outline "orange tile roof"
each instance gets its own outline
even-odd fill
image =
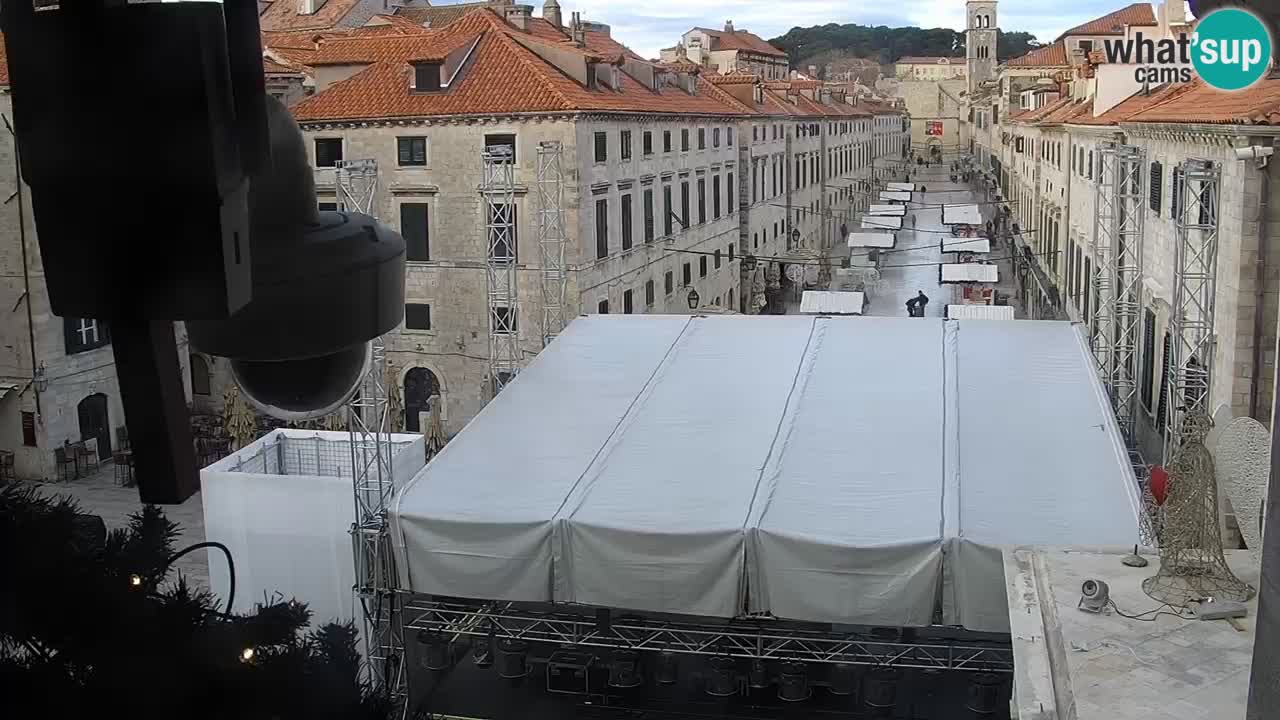
[[[1280,79],[1265,79],[1247,89],[1233,92],[1218,91],[1198,80],[1180,87],[1181,91],[1133,113],[1126,119],[1131,122],[1275,125],[1280,125]]]
[[[1011,120],[1026,124],[1037,123],[1045,118],[1051,113],[1060,109],[1065,105],[1071,102],[1072,98],[1061,98],[1038,108],[1022,112],[1015,117],[1011,117]]]
[[[269,74],[300,74],[300,69],[278,63],[269,58],[263,57],[263,63],[264,73]]]
[[[1031,51],[1024,55],[1007,61],[1006,65],[1012,67],[1055,67],[1068,66],[1068,62],[1064,43],[1060,40],[1051,44]]]
[[[268,5],[258,18],[261,30],[273,32],[312,29],[326,29],[335,28],[362,0],[326,0],[316,13],[305,15],[298,13],[299,5],[296,0],[276,0]]]
[[[435,29],[441,29],[458,20],[474,9],[489,7],[490,3],[484,1],[427,7],[397,7],[394,12],[397,17],[401,17],[421,25],[425,25]]]
[[[929,64],[934,65],[939,64],[944,60],[953,62],[958,61],[963,61],[965,58],[953,58],[938,56],[905,56],[897,59],[896,64]]]
[[[1125,25],[1136,26],[1151,26],[1156,25],[1156,20],[1151,3],[1142,2],[1132,4],[1126,7],[1096,19],[1077,26],[1066,31],[1059,36],[1058,41],[1068,36],[1077,35],[1123,35]]]
[[[744,71],[735,71],[735,72],[723,75],[712,73],[702,76],[704,80],[717,85],[750,84],[754,85],[757,79],[755,75]]]
[[[1057,125],[1072,121],[1074,117],[1086,112],[1092,113],[1092,101],[1068,97],[1055,104],[1050,111],[1040,117],[1039,124],[1043,126],[1052,125]]]
[[[1175,100],[1189,90],[1191,84],[1179,84],[1162,87],[1154,90],[1149,94],[1138,93],[1130,97],[1095,118],[1090,111],[1070,120],[1074,124],[1097,126],[1113,125],[1130,120],[1137,113],[1160,104]]]
[[[7,66],[7,52],[4,40],[3,34],[0,34],[0,87],[8,87],[10,83],[8,67]]]
[[[698,27],[693,28],[704,33],[711,37],[714,44],[712,49],[719,50],[738,50],[780,57],[786,57],[786,53],[770,44],[755,34],[744,30],[735,30],[731,32]]]

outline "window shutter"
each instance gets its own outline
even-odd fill
[[[1160,211],[1162,202],[1162,164],[1158,162],[1153,162],[1150,166],[1149,182],[1150,208],[1158,215]]]
[[[65,350],[67,354],[77,352],[81,347],[78,331],[79,323],[78,319],[72,318],[64,318],[64,332]]]
[[[1167,412],[1170,368],[1169,368],[1172,343],[1172,338],[1167,332],[1164,337],[1164,346],[1161,364],[1162,372],[1156,420],[1157,426],[1163,437],[1165,430]]]
[[[1181,218],[1181,209],[1180,204],[1182,199],[1183,189],[1182,173],[1181,168],[1175,166],[1172,170],[1170,209],[1171,218],[1176,222]]]
[[[1148,309],[1144,314],[1143,351],[1140,395],[1143,407],[1150,412],[1152,405],[1152,397],[1154,377],[1154,361],[1155,315]]]

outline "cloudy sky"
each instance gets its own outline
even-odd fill
[[[657,57],[659,48],[673,46],[682,33],[695,26],[719,28],[730,18],[738,29],[746,29],[767,39],[783,34],[794,26],[853,23],[872,25],[964,28],[964,0],[895,0],[879,3],[853,3],[834,0],[642,0],[636,3],[604,0],[560,0],[566,22],[573,11],[582,12],[584,19],[610,23],[613,36],[631,47],[644,57]],[[1058,0],[1006,0],[998,5],[999,24],[1002,29],[1032,32],[1042,41],[1049,41],[1068,28],[1125,6],[1125,0],[1073,0],[1069,4]],[[535,5],[535,14],[540,14],[540,0],[523,0]]]

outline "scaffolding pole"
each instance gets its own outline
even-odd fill
[[[519,369],[520,351],[518,338],[517,249],[515,242],[514,163],[514,148],[508,145],[487,146],[482,152],[483,178],[481,193],[485,207],[487,308],[489,316],[489,378],[493,397],[511,380]]]
[[[1138,445],[1139,395],[1141,366],[1142,268],[1143,219],[1145,215],[1144,170],[1145,153],[1138,147],[1120,146],[1115,149],[1115,198],[1109,272],[1112,293],[1110,308],[1113,341],[1110,356],[1110,384],[1111,398],[1121,433],[1133,456]]]
[[[1186,160],[1180,166],[1173,191],[1178,210],[1175,219],[1175,274],[1169,332],[1171,340],[1168,372],[1170,380],[1167,404],[1164,453],[1166,463],[1179,446],[1184,422],[1189,413],[1200,413],[1212,418],[1210,391],[1213,376],[1216,281],[1218,253],[1218,223],[1220,171],[1213,163],[1201,160]]]
[[[378,167],[375,159],[359,159],[348,161],[337,161],[335,165],[335,180],[337,200],[340,209],[347,212],[353,212],[374,216],[374,204],[378,187]]]
[[[1099,165],[1098,181],[1095,187],[1095,232],[1089,254],[1092,258],[1095,271],[1092,278],[1086,279],[1093,289],[1094,299],[1093,310],[1088,322],[1090,343],[1100,376],[1107,385],[1108,395],[1112,396],[1110,388],[1114,338],[1111,275],[1106,269],[1115,242],[1112,236],[1116,232],[1119,175],[1116,142],[1101,142],[1098,149]]]
[[[386,381],[385,341],[379,336],[370,343],[369,363],[361,386],[348,404],[347,416],[352,466],[355,509],[355,520],[351,528],[356,608],[361,618],[368,680],[375,690],[404,707],[406,680],[403,664],[403,622],[401,601],[388,524],[388,511],[395,492],[391,466],[390,422]]]
[[[565,262],[565,244],[563,198],[562,145],[557,140],[539,143],[536,181],[538,190],[538,232],[541,257],[542,319],[543,348],[550,344],[567,323],[566,311],[567,273]]]

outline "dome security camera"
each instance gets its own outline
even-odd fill
[[[230,359],[233,377],[251,403],[268,415],[292,421],[320,418],[341,408],[358,390],[370,364],[370,341],[401,324],[404,310],[405,243],[403,238],[371,217],[359,213],[318,211],[312,174],[300,128],[279,101],[268,96],[266,110],[270,143],[270,169],[252,179],[249,194],[252,300],[228,319],[188,321],[190,342],[203,351]]]

